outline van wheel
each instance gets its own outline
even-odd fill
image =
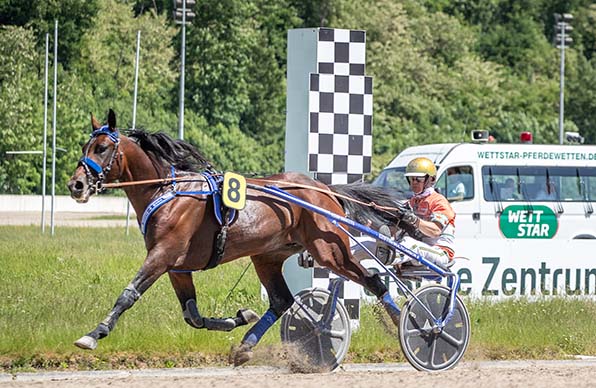
[[[596,237],[592,235],[588,234],[581,234],[574,237],[572,238],[575,239],[585,239],[587,240],[596,239]]]

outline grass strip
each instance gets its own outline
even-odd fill
[[[217,332],[193,329],[183,321],[180,307],[167,276],[160,278],[131,309],[123,314],[114,332],[100,342],[98,349],[90,353],[74,347],[73,341],[94,328],[107,314],[118,296],[139,269],[146,253],[141,235],[136,229],[127,237],[124,228],[57,228],[55,236],[41,235],[38,226],[1,226],[0,231],[0,366],[4,372],[40,369],[101,369],[157,367],[191,367],[226,364],[231,347],[238,344],[246,331],[246,327],[230,332]],[[596,356],[596,338],[593,334],[596,317],[596,303],[593,298],[555,297],[532,300],[525,298],[512,298],[497,302],[465,299],[471,317],[472,337],[464,359],[470,360],[501,359],[562,359],[578,354]],[[194,273],[198,304],[204,316],[233,316],[239,308],[251,308],[261,314],[268,305],[260,298],[260,286],[252,265],[229,297],[230,290],[250,261],[244,258],[203,273]],[[354,333],[346,362],[387,362],[404,361],[396,331],[385,325],[388,317],[374,304],[364,306],[361,311],[361,329]],[[279,322],[265,336],[257,348],[263,355],[256,362],[271,363],[271,356],[281,352]]]

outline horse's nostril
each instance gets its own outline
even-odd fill
[[[85,187],[84,186],[83,182],[79,181],[76,181],[74,185],[75,190],[81,190]]]

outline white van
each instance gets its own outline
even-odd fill
[[[456,214],[456,256],[462,256],[469,260],[458,260],[453,268],[461,275],[460,293],[474,296],[545,295],[559,295],[566,294],[596,296],[596,216],[593,211],[596,200],[596,146],[474,143],[424,145],[409,148],[400,153],[382,172],[374,183],[378,185],[408,191],[408,185],[404,175],[406,165],[413,158],[423,156],[433,160],[438,170],[436,188],[449,199]]]

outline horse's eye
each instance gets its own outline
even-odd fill
[[[100,154],[106,151],[107,147],[104,145],[98,145],[95,149],[95,153]]]

